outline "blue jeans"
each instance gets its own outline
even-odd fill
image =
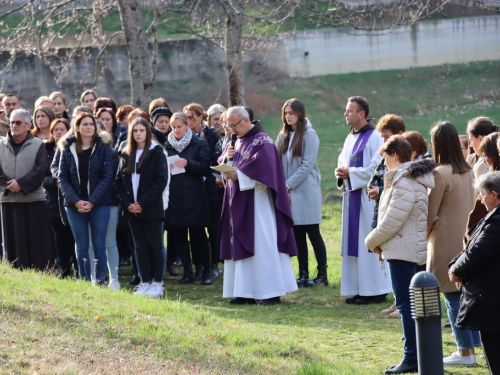
[[[106,234],[110,215],[109,206],[96,206],[88,213],[81,213],[74,207],[67,207],[66,210],[69,222],[75,239],[77,260],[80,276],[83,279],[91,281],[91,267],[89,253],[89,225],[90,223],[92,242],[94,247],[95,257],[95,273],[97,283],[105,283],[107,261],[106,250]]]
[[[411,313],[410,295],[409,288],[412,277],[415,275],[417,265],[418,264],[400,260],[388,260],[389,269],[396,306],[397,309],[401,315],[403,333],[405,341],[404,352],[404,359],[413,360],[417,360],[417,355],[416,332],[414,319],[412,318]]]
[[[457,292],[451,292],[443,293],[445,300],[445,304],[447,309],[448,317],[458,349],[472,349],[475,347],[480,347],[481,343],[479,333],[478,331],[459,329],[456,325],[456,321],[460,306],[460,298],[461,294],[458,290]]]
[[[118,279],[119,256],[116,238],[116,233],[118,222],[119,206],[109,206],[110,212],[110,216],[107,230],[106,239],[106,250],[107,260],[109,275],[110,279]],[[90,243],[89,253],[90,255],[90,259],[95,259],[94,249],[92,243]],[[96,270],[92,269],[92,278],[95,279],[95,271]],[[91,230],[89,225],[90,232]]]

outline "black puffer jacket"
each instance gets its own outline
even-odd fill
[[[498,205],[468,233],[470,237],[465,250],[453,259],[449,266],[454,266],[453,270],[456,276],[464,279],[460,303],[460,308],[456,323],[459,328],[464,329],[496,331],[500,332],[500,322],[498,315],[500,308],[500,285],[498,281],[498,273],[500,269],[500,252],[498,246],[500,239],[500,209]]]
[[[46,150],[48,161],[47,169],[45,175],[42,185],[45,190],[46,202],[47,209],[49,213],[49,217],[51,221],[56,221],[61,220],[59,207],[58,200],[58,187],[56,183],[57,179],[52,174],[51,169],[51,165],[55,155],[56,151],[54,148],[56,143],[52,142],[46,142],[44,145]]]
[[[109,205],[113,204],[112,194],[114,185],[116,160],[111,149],[112,137],[105,131],[96,135],[96,141],[90,158],[89,167],[89,175],[88,188],[89,201],[96,205]],[[77,163],[75,160],[76,151],[73,146],[76,140],[75,136],[71,136],[58,144],[63,148],[62,150],[58,176],[60,189],[64,199],[64,203],[66,207],[73,207],[76,202],[80,200],[80,190],[79,171]]]
[[[180,153],[173,148],[168,141],[165,145],[169,156],[177,155],[181,158],[189,160],[185,168],[186,172],[171,176],[170,188],[169,205],[166,212],[165,223],[166,227],[204,227],[208,225],[209,219],[209,212],[207,196],[203,177],[210,173],[209,160],[209,148],[204,140],[193,134],[190,144]]]
[[[137,192],[137,201],[143,210],[140,214],[136,214],[135,217],[142,220],[164,220],[164,215],[162,195],[168,182],[169,175],[168,164],[161,145],[153,146],[144,159]],[[120,159],[119,170],[116,179],[115,185],[125,217],[130,217],[131,215],[127,208],[131,204],[135,202],[133,192],[132,175],[124,172],[129,162],[129,156],[124,153],[120,153]]]

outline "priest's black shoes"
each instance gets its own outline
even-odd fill
[[[417,360],[413,360],[403,359],[401,363],[394,367],[388,368],[385,372],[385,374],[396,374],[413,373],[417,373],[418,371],[418,364]]]
[[[255,299],[239,297],[235,297],[230,299],[230,304],[236,304],[240,305],[251,304],[256,304],[256,300]]]
[[[359,295],[355,295],[352,297],[346,298],[345,301],[346,304],[355,304],[356,300],[362,297]]]
[[[271,298],[258,300],[256,300],[258,305],[265,305],[263,306],[272,305],[281,304],[281,302],[280,297],[275,297]]]

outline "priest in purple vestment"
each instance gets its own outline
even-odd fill
[[[242,304],[255,302],[265,305],[280,303],[280,297],[297,289],[290,257],[298,254],[293,233],[293,221],[283,172],[277,150],[272,140],[262,129],[260,123],[252,124],[247,111],[242,107],[232,107],[227,110],[226,121],[238,138],[234,146],[229,146],[226,156],[238,170],[225,173],[225,190],[221,221],[221,258],[225,261],[224,270],[223,297],[231,299],[231,303]]]

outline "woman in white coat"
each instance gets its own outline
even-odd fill
[[[384,177],[384,190],[379,201],[378,225],[365,239],[366,246],[384,259],[388,261],[390,275],[397,308],[401,315],[403,331],[405,341],[403,361],[396,366],[387,370],[386,374],[417,372],[417,351],[415,325],[411,312],[409,288],[411,280],[417,271],[417,266],[426,263],[428,199],[428,189],[434,187],[434,180],[432,172],[436,165],[432,159],[425,159],[411,163],[412,148],[409,142],[401,135],[394,135],[382,146],[379,152],[385,159],[388,170]]]
[[[322,178],[316,162],[319,146],[319,138],[306,116],[304,104],[298,99],[293,98],[284,103],[282,110],[283,127],[280,132],[276,143],[284,171],[294,222],[294,234],[298,250],[299,272],[298,286],[328,285],[327,274],[327,267],[326,248],[319,229],[322,218],[321,213],[322,200],[320,183]],[[315,252],[318,273],[314,280],[309,280],[307,234]]]

